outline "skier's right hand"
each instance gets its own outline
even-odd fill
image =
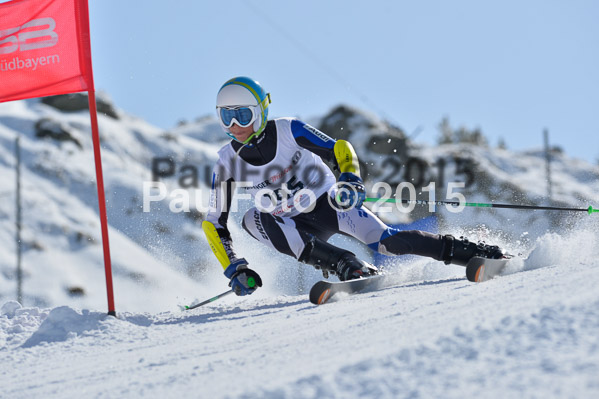
[[[339,189],[338,194],[338,206],[342,209],[350,209],[354,207],[359,209],[362,205],[366,198],[365,186],[362,179],[356,174],[349,172],[345,172],[340,174],[337,185],[338,184]]]
[[[262,286],[262,281],[258,273],[247,267],[248,263],[243,257],[230,264],[226,269],[224,273],[230,280],[229,285],[232,288],[236,295],[241,296],[252,294],[257,288]]]

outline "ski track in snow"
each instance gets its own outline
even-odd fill
[[[391,277],[387,288],[352,296],[318,307],[311,305],[305,296],[284,296],[255,299],[251,297],[208,305],[193,311],[152,314],[122,313],[115,319],[100,312],[80,311],[65,306],[52,309],[22,308],[14,302],[4,304],[0,321],[0,353],[1,397],[20,398],[40,397],[81,398],[147,397],[316,398],[412,398],[511,397],[590,398],[599,396],[599,264],[579,255],[578,261],[542,267],[521,264],[522,270],[482,284],[473,284],[458,276],[439,280],[401,282]]]

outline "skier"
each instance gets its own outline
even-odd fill
[[[254,199],[256,205],[244,214],[242,227],[258,241],[278,251],[322,270],[325,277],[332,273],[343,281],[378,273],[377,269],[356,257],[351,251],[334,246],[326,241],[333,235],[339,233],[355,237],[373,250],[386,255],[414,254],[428,257],[450,264],[466,265],[471,257],[502,258],[503,254],[500,248],[443,235],[414,230],[402,231],[388,226],[363,205],[365,190],[356,154],[351,144],[344,140],[335,140],[313,127],[295,118],[267,119],[271,98],[256,80],[246,77],[236,77],[224,83],[217,94],[216,109],[221,126],[232,140],[219,150],[219,160],[214,168],[209,211],[202,226],[211,247],[224,269],[225,276],[230,279],[229,284],[237,295],[251,294],[262,285],[260,275],[250,268],[246,259],[236,256],[227,224],[235,184]],[[337,182],[332,171],[323,161],[331,162],[340,172]],[[337,184],[345,186],[341,191]]]

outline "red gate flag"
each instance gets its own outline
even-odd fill
[[[105,196],[101,158],[100,142],[92,67],[90,43],[88,5],[87,0],[15,0],[5,3],[0,3],[0,102],[84,91],[88,91],[88,96],[95,164],[99,212],[102,236],[108,303],[108,314],[116,315],[114,301]]]
[[[94,90],[91,57],[87,0],[15,0],[0,4],[0,102],[83,91]]]

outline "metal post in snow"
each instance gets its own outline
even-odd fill
[[[16,247],[17,263],[16,267],[17,281],[17,301],[23,306],[22,283],[22,241],[21,237],[22,221],[21,194],[21,177],[20,173],[21,165],[20,142],[19,136],[17,136],[15,141],[16,163],[16,238]]]
[[[544,138],[545,157],[546,161],[546,168],[547,190],[547,196],[549,201],[551,201],[552,195],[552,188],[551,171],[550,167],[551,159],[551,150],[549,144],[549,136],[548,129],[545,128],[543,132]]]

